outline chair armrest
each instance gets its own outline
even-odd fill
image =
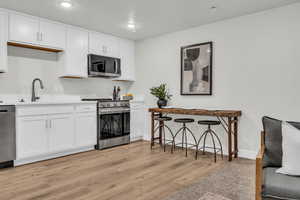
[[[261,145],[260,149],[256,158],[256,200],[261,200],[262,187],[263,179],[263,159],[265,147],[264,144],[264,132],[262,132],[261,135]]]

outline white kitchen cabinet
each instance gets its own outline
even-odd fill
[[[146,114],[147,116],[146,108],[144,102],[135,102],[130,104],[131,108],[131,117],[130,121],[131,125],[130,124],[131,129],[130,133],[131,137],[131,141],[134,141],[143,139],[143,136],[146,131]]]
[[[71,114],[67,114],[69,115],[57,115],[49,116],[48,123],[49,146],[49,151],[52,152],[60,152],[74,147],[74,125],[73,118]]]
[[[120,39],[120,48],[121,66],[121,77],[119,77],[116,79],[114,80],[127,81],[135,81],[135,45],[134,41],[124,39]]]
[[[55,22],[44,20],[40,20],[40,45],[45,46],[53,47],[57,49],[65,49],[66,43],[66,29],[65,25],[60,24]]]
[[[120,57],[120,47],[119,40],[118,38],[111,35],[109,35],[101,33],[94,32],[90,32],[89,35],[89,53],[99,55],[118,58]]]
[[[30,117],[18,118],[17,121],[17,159],[19,159],[31,157],[44,154],[48,152],[48,145],[47,122],[47,118],[44,116],[32,116],[34,117]]]
[[[87,78],[88,75],[87,70],[87,60],[88,50],[89,46],[88,33],[86,30],[73,27],[69,26],[67,29],[67,36],[66,51],[60,56],[62,56],[61,60],[62,64],[61,69],[62,67],[62,73],[61,71],[60,77],[71,78]]]
[[[25,15],[13,14],[11,13],[9,16],[9,40],[12,41],[24,43],[33,44],[38,44],[39,42],[39,19],[36,17],[29,16]]]
[[[66,38],[66,34],[65,25],[31,16],[12,13],[10,13],[9,18],[9,40],[12,42],[28,44],[33,45],[42,46],[62,50],[65,48]]]
[[[3,73],[8,71],[7,62],[7,49],[8,31],[8,14],[4,12],[0,12],[0,73]]]
[[[96,104],[84,104],[45,105],[17,105],[16,110],[16,118],[17,158],[15,162],[16,166],[37,161],[44,160],[89,150],[92,150],[97,143],[97,125]]]
[[[75,142],[76,146],[81,147],[89,146],[91,145],[95,145],[95,141],[97,141],[97,126],[96,113],[94,112],[90,112],[86,113],[78,113],[75,118]]]

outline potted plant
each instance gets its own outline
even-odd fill
[[[167,101],[171,98],[172,95],[170,95],[168,90],[166,86],[166,84],[162,84],[158,87],[152,87],[150,90],[151,94],[156,97],[158,98],[157,104],[159,108],[161,108],[167,105]]]

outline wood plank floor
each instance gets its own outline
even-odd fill
[[[3,200],[155,200],[162,200],[169,195],[186,186],[198,180],[205,175],[211,173],[218,168],[223,166],[227,163],[226,159],[220,160],[215,164],[212,157],[204,156],[200,156],[200,160],[194,161],[192,151],[187,159],[181,150],[177,150],[174,154],[170,154],[170,151],[165,152],[157,146],[151,151],[149,142],[138,142],[131,144],[101,151],[92,151],[65,157],[22,166],[12,169],[0,170],[0,199]]]

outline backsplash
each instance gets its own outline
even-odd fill
[[[39,78],[43,81],[45,88],[42,92],[38,89],[40,95],[47,94],[68,94],[85,96],[94,95],[106,97],[112,96],[113,86],[116,85],[120,86],[122,91],[121,94],[126,93],[130,84],[126,82],[117,82],[109,79],[99,78],[77,79],[66,79],[58,78],[60,65],[58,61],[58,55],[54,53],[15,47],[8,47],[8,73],[0,74],[0,94],[25,94],[27,95],[31,93],[31,83],[34,78]]]

